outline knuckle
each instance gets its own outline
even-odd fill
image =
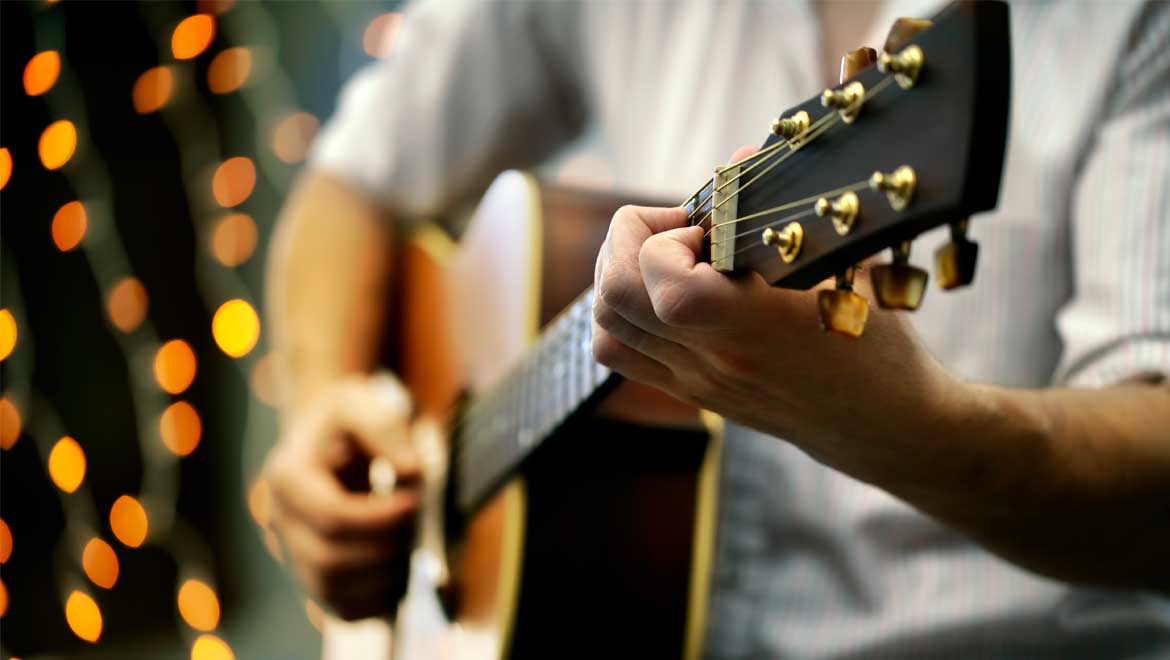
[[[600,328],[608,331],[612,331],[620,321],[620,315],[609,305],[602,301],[595,301],[593,308],[593,314],[594,320]]]
[[[611,264],[602,273],[598,285],[598,296],[605,305],[616,310],[622,309],[631,295],[632,284],[630,280],[621,269],[615,267]]]
[[[669,325],[676,326],[687,325],[693,320],[695,313],[695,306],[693,297],[689,296],[683,287],[671,284],[667,284],[655,288],[650,295],[652,305],[656,315],[660,320]]]
[[[620,343],[611,336],[604,332],[599,332],[595,331],[593,336],[592,347],[594,358],[597,362],[607,367],[615,367],[619,361],[622,352]]]

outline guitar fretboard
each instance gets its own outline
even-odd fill
[[[591,330],[593,291],[590,287],[549,324],[522,361],[499,383],[473,400],[466,410],[459,426],[454,457],[457,477],[455,488],[456,504],[463,512],[471,512],[498,488],[529,454],[570,417],[592,399],[602,396],[609,385],[616,383],[617,376],[593,359]]]

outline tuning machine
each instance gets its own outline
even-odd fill
[[[860,81],[854,81],[839,90],[827,89],[822,93],[821,102],[823,106],[837,110],[842,120],[846,123],[852,123],[857,117],[865,100],[865,87]]]
[[[822,290],[818,294],[818,308],[822,327],[825,331],[851,338],[858,338],[863,333],[868,315],[868,304],[865,298],[853,291],[854,267],[849,267],[846,271],[837,275],[835,288]]]
[[[782,230],[776,230],[770,227],[763,231],[761,237],[764,244],[775,247],[779,255],[784,263],[792,263],[799,256],[803,243],[804,232],[799,222],[789,222]]]
[[[911,89],[917,81],[925,60],[924,54],[920,47],[912,44],[896,54],[883,53],[878,60],[878,69],[884,73],[892,73],[899,86],[904,89]]]
[[[874,172],[869,181],[870,189],[877,191],[885,192],[892,209],[899,211],[904,210],[913,196],[916,186],[916,175],[914,169],[907,165],[901,165],[893,173]]]
[[[799,136],[809,129],[811,121],[809,116],[806,111],[801,110],[788,117],[775,119],[772,123],[770,129],[773,134],[788,141],[793,141]]]
[[[893,249],[893,262],[876,266],[871,269],[871,279],[875,297],[883,309],[917,310],[924,296],[929,278],[927,271],[909,264],[911,241],[903,241]]]
[[[819,198],[814,205],[814,210],[817,215],[823,217],[828,216],[831,220],[837,235],[846,236],[851,230],[859,212],[860,204],[857,194],[849,191],[831,201],[827,198]]]
[[[961,287],[971,284],[975,275],[978,253],[978,244],[967,238],[969,219],[964,220],[951,224],[951,241],[937,250],[935,254],[936,270],[939,287],[945,290]]]

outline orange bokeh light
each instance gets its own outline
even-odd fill
[[[225,216],[218,222],[213,230],[211,240],[211,252],[215,259],[226,266],[232,267],[242,264],[251,257],[256,247],[258,239],[258,231],[254,221],[247,214],[239,213],[233,213]]]
[[[84,237],[87,229],[87,215],[85,207],[78,201],[73,201],[65,204],[56,212],[51,225],[51,232],[53,240],[59,250],[65,252],[77,247]]]
[[[192,648],[191,655],[191,660],[234,660],[234,655],[229,645],[221,639],[213,635],[207,634],[202,634],[195,642]]]
[[[0,617],[2,617],[6,614],[8,605],[8,593],[4,582],[0,579]]]
[[[41,162],[46,169],[53,170],[58,169],[66,164],[74,154],[77,143],[77,135],[75,126],[69,120],[59,120],[49,125],[41,135],[38,145],[38,151]]]
[[[18,329],[13,314],[7,309],[0,309],[0,361],[4,360],[11,354],[15,347],[18,339]]]
[[[195,408],[185,401],[177,401],[169,406],[160,417],[160,432],[163,443],[170,451],[179,456],[187,456],[198,446],[201,436],[202,427],[200,418]]]
[[[212,191],[215,199],[223,207],[232,207],[242,203],[252,194],[256,181],[256,173],[252,160],[246,157],[233,157],[223,162],[215,171],[212,181]]]
[[[185,341],[176,339],[168,342],[158,349],[154,362],[154,372],[157,382],[164,391],[173,394],[179,394],[188,388],[193,381],[196,371],[196,359],[193,351]]]
[[[375,17],[368,25],[363,36],[363,47],[366,53],[372,57],[381,58],[388,56],[391,52],[402,22],[402,14],[394,12],[390,12]]]
[[[75,635],[86,642],[96,642],[101,636],[103,623],[101,613],[95,601],[88,595],[83,592],[75,590],[68,597],[65,610],[67,623]]]
[[[113,588],[119,575],[119,564],[116,553],[110,545],[103,540],[95,537],[88,542],[83,551],[82,558],[82,566],[87,576],[95,585],[107,589]]]
[[[13,163],[9,149],[5,147],[0,149],[0,191],[4,188],[10,180],[13,168]]]
[[[171,46],[173,55],[178,59],[192,59],[205,51],[211,43],[215,34],[215,20],[208,14],[197,14],[186,18],[177,25],[172,33]]]
[[[210,63],[207,74],[209,90],[218,94],[226,94],[240,89],[247,81],[252,71],[253,61],[253,53],[246,47],[233,47],[226,49],[215,56]]]
[[[137,114],[147,114],[156,112],[166,105],[171,98],[174,87],[174,74],[169,66],[159,66],[148,69],[140,75],[133,86],[132,95],[132,102]]]
[[[206,584],[198,580],[190,579],[183,583],[178,593],[178,608],[181,616],[186,623],[197,630],[207,632],[215,629],[219,622],[220,610],[218,600],[213,590]]]
[[[212,334],[217,344],[224,353],[234,358],[239,358],[249,353],[257,343],[260,331],[260,325],[258,316],[250,304],[240,299],[235,299],[224,303],[215,313],[212,324]]]
[[[137,328],[145,319],[148,303],[147,293],[141,281],[134,277],[124,277],[111,290],[107,299],[107,312],[112,323],[123,332],[130,332]]]
[[[64,436],[57,441],[50,453],[48,461],[48,466],[51,479],[64,493],[74,493],[84,479],[86,471],[86,457],[80,445],[72,438],[68,436]]]
[[[19,410],[8,398],[0,398],[0,447],[6,450],[11,448],[15,444],[19,437],[22,429],[22,421]]]
[[[123,495],[118,498],[111,507],[109,518],[111,528],[116,538],[125,545],[132,548],[137,548],[145,541],[148,531],[148,521],[145,509],[136,499],[127,495]]]
[[[0,518],[0,564],[6,563],[10,557],[13,549],[13,538],[10,529],[4,520]]]
[[[56,51],[49,50],[41,52],[31,58],[24,69],[23,78],[24,89],[29,96],[35,96],[43,94],[53,87],[59,76],[60,70],[60,57]]]
[[[290,115],[281,121],[276,128],[273,135],[273,148],[276,155],[283,162],[292,164],[303,161],[320,127],[320,123],[315,116],[306,112],[298,112]]]

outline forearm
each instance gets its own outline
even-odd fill
[[[879,478],[890,491],[967,534],[992,551],[1028,569],[1062,580],[1114,586],[1134,586],[1170,590],[1170,432],[1170,388],[1163,385],[1133,384],[1098,390],[1051,389],[1026,390],[964,385],[956,395],[949,397],[948,412],[934,419],[923,439],[930,446]]]
[[[268,314],[282,390],[282,407],[285,413],[302,407],[322,388],[347,373],[372,371],[380,360],[391,290],[391,230],[378,205],[344,184],[323,174],[308,173],[299,181],[279,220],[268,265]]]

